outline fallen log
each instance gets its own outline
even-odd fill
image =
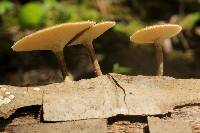
[[[128,76],[117,74],[107,74],[96,78],[88,79],[89,80],[84,79],[79,81],[58,83],[43,86],[33,87],[23,87],[5,86],[1,86],[1,94],[2,93],[6,93],[2,88],[7,88],[7,91],[16,96],[9,103],[0,105],[0,117],[8,118],[16,109],[27,106],[36,105],[42,105],[44,114],[44,121],[66,121],[87,119],[100,118],[106,118],[114,116],[118,114],[129,115],[155,115],[164,114],[171,111],[174,108],[178,106],[182,106],[196,103],[200,103],[200,80],[196,79],[175,79],[170,77],[146,76]],[[2,94],[4,98],[8,96],[6,94]]]
[[[199,133],[200,131],[200,111],[199,104],[192,104],[194,105],[181,106],[177,107],[167,115],[160,118],[157,116],[152,116],[148,117],[148,125],[150,133],[161,133],[159,132],[166,133]]]
[[[168,77],[146,76],[128,76],[116,74],[110,74],[102,76],[88,80],[80,80],[80,81],[68,84],[63,83],[56,87],[51,88],[49,87],[45,89],[43,102],[44,118],[45,121],[63,121],[84,119],[95,118],[106,118],[114,116],[118,114],[129,115],[153,115],[164,114],[168,112],[177,106],[191,104],[196,103],[200,103],[200,80],[188,79],[176,79]]]

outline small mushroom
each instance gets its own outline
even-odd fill
[[[137,43],[141,44],[146,43],[154,43],[154,44],[156,48],[156,54],[158,66],[157,74],[158,76],[162,76],[163,74],[163,54],[162,47],[161,43],[166,39],[174,36],[178,34],[182,29],[182,27],[178,25],[174,24],[164,24],[162,25],[158,25],[150,26],[140,30],[136,31],[130,38],[131,41]]]
[[[51,50],[56,56],[58,60],[60,68],[62,73],[63,79],[68,75],[66,65],[64,60],[63,49],[67,43],[74,39],[77,36],[90,28],[95,22],[91,21],[84,21],[86,22],[67,23],[62,24],[58,25],[38,31],[23,38],[15,43],[12,47],[13,50],[16,51],[23,51],[42,50]]]
[[[70,43],[69,45],[83,44],[87,50],[88,52],[93,65],[93,67],[97,76],[103,75],[102,74],[102,73],[96,56],[95,51],[93,47],[93,43],[92,45],[93,40],[100,36],[102,34],[109,29],[115,25],[115,22],[111,21],[104,21],[106,22],[102,22],[94,25],[80,36],[78,39]]]

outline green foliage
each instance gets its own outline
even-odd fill
[[[52,7],[56,7],[54,6],[57,5],[57,0],[43,0],[45,5],[50,8]]]
[[[92,20],[96,21],[100,20],[100,16],[99,12],[98,12],[94,9],[85,7],[85,6],[69,5],[67,5],[66,8],[65,12],[67,17],[69,20],[70,21],[75,21],[88,20]]]
[[[1,1],[0,4],[0,16],[3,15],[8,11],[12,9],[14,8],[12,7],[14,7],[12,2],[4,0],[5,1]]]
[[[100,20],[100,16],[99,11],[98,13],[96,9],[88,8],[84,6],[81,6],[80,9],[80,17],[84,20],[90,20],[99,21]]]
[[[185,29],[191,30],[195,25],[199,20],[200,22],[200,12],[197,12],[190,14],[183,19],[180,24],[181,24],[181,26]]]
[[[19,20],[22,26],[29,27],[35,27],[39,26],[43,23],[44,17],[46,11],[44,6],[41,3],[37,2],[32,2],[27,4],[26,4],[23,6],[22,7],[20,11],[19,18]]]
[[[54,25],[58,23],[62,23],[67,21],[68,19],[68,17],[65,12],[65,4],[60,3],[53,1],[55,2],[54,4],[46,2],[45,3],[45,7],[47,7],[47,11],[45,15],[45,18],[44,23],[46,26],[50,26]]]
[[[14,13],[12,12],[7,12],[9,13],[5,13],[7,14],[2,16],[3,23],[3,27],[5,31],[10,31],[13,27],[17,28],[18,26],[18,22],[17,18],[13,17]]]
[[[113,67],[113,72],[115,73],[119,73],[123,74],[126,73],[130,73],[131,71],[131,69],[127,67],[121,66],[117,63],[118,64],[114,64]]]
[[[79,6],[73,5],[67,5],[65,11],[66,15],[70,22],[71,21],[80,21],[81,20],[80,13],[79,15],[80,11],[78,7]]]
[[[120,23],[115,26],[115,30],[121,32],[123,32],[127,34],[127,36],[129,36],[133,33],[139,29],[143,28],[144,27],[141,21],[139,20],[134,20],[128,24],[126,24]]]

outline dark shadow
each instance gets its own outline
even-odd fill
[[[117,121],[130,121],[131,123],[138,122],[143,123],[147,123],[147,117],[145,116],[137,116],[133,115],[135,116],[131,115],[121,115],[121,114],[108,118],[108,123],[106,123],[110,125]]]
[[[200,106],[200,103],[188,103],[190,104],[179,105],[174,107],[173,109],[176,110],[174,109],[179,109],[184,107],[193,106]]]
[[[152,117],[150,116],[155,117],[157,117],[161,119],[163,118],[170,117],[171,117],[172,112],[171,114],[171,112],[168,112],[164,114],[149,115],[147,116]]]
[[[5,119],[1,117],[0,120],[0,132],[3,132],[5,130],[6,126],[10,124],[15,118],[23,116],[32,115],[34,116],[34,119],[39,119],[37,118],[42,115],[40,115],[41,110],[40,112],[41,108],[41,105],[33,105],[31,106],[23,107],[16,110],[9,118]],[[41,121],[41,118],[40,119]]]

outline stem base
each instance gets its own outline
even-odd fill
[[[63,81],[67,75],[68,77],[68,73],[67,68],[65,63],[64,54],[63,56],[63,51],[56,51],[58,52],[54,52],[54,53],[56,56],[58,60],[59,66],[62,73],[62,75]]]
[[[92,62],[93,66],[94,69],[97,76],[99,76],[103,75],[101,71],[100,66],[97,59],[94,48],[93,49],[93,45],[91,41],[84,43],[84,45],[86,48],[89,54],[89,56]]]

